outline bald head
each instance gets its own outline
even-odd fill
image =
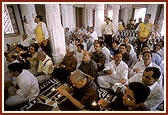
[[[38,60],[43,60],[41,61],[45,60],[46,56],[46,53],[43,51],[39,51],[37,55]]]

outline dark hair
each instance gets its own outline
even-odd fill
[[[36,51],[37,52],[39,48],[39,45],[36,43],[35,43],[30,46],[34,47],[34,51]]]
[[[26,47],[22,47],[22,50],[27,51],[28,51],[28,48]]]
[[[83,44],[78,44],[78,45],[83,51],[84,47]]]
[[[43,21],[43,17],[39,15],[37,15],[36,18],[39,18],[40,21]]]
[[[114,57],[115,56],[121,53],[121,52],[118,51],[120,50],[116,50],[114,53]]]
[[[12,72],[16,72],[16,71],[20,73],[23,71],[23,68],[21,63],[16,62],[11,64],[8,66],[8,69],[12,71]]]
[[[148,16],[151,17],[151,14],[147,14],[144,16]]]
[[[19,44],[15,47],[21,48],[22,50],[23,46],[24,45]]]
[[[137,100],[135,102],[136,104],[143,103],[146,101],[150,93],[150,90],[148,86],[146,86],[143,84],[139,82],[132,82],[130,83],[129,84],[129,89],[133,91],[134,95],[134,98]]]
[[[92,27],[88,27],[93,30],[95,29]]]
[[[120,44],[119,41],[115,40],[111,43],[116,43],[118,46]]]
[[[158,69],[160,68],[152,67],[148,67],[143,71],[150,72],[148,71],[153,71],[154,72],[152,76],[155,80],[159,79],[159,78],[161,74],[160,70]]]
[[[146,52],[142,53],[143,57],[146,53],[149,53],[151,56],[152,58],[152,53],[149,51],[144,51]]]
[[[101,47],[105,46],[104,45],[104,41],[98,41],[97,45],[98,43],[100,46]]]
[[[69,27],[64,28],[68,30],[69,30]]]
[[[127,45],[125,44],[120,44],[119,48],[121,46],[125,46],[123,47],[127,48]]]
[[[149,46],[145,45],[143,45],[141,49],[141,53],[143,49],[145,47],[146,47],[150,50]]]

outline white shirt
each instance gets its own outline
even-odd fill
[[[106,24],[107,23],[103,24],[103,29],[105,30],[104,33],[104,34],[108,35],[112,35],[114,30],[113,24],[112,23]]]
[[[16,94],[20,95],[20,96],[25,98],[29,98],[29,102],[30,101],[34,99],[38,96],[39,92],[40,92],[37,78],[30,72],[26,70],[23,69],[22,73],[17,77],[16,76],[16,81],[20,89],[19,88],[16,92]]]
[[[89,41],[93,43],[94,43],[95,40],[99,40],[98,39],[96,31],[91,32],[93,33],[89,33],[91,37],[90,39],[89,37]]]
[[[140,72],[143,73],[146,67],[146,66],[144,65],[144,61],[143,60],[138,62],[134,65],[134,66],[132,70],[136,68],[138,68],[142,71]],[[161,73],[161,68],[156,64],[152,62],[147,66],[148,67],[155,67],[159,69]],[[162,85],[162,76],[163,78],[162,73],[158,81],[160,85],[161,83]],[[133,72],[133,76],[134,75],[138,73]]]
[[[156,82],[151,86],[149,86],[149,87],[151,91],[149,96],[148,97],[148,98],[144,103],[145,106],[149,108],[151,108],[149,109],[153,111],[163,102],[164,98],[164,93],[163,89],[159,83],[157,82]]]
[[[24,41],[22,37],[21,39],[21,43],[19,43],[25,47],[29,47],[31,42],[30,38],[26,38]]]
[[[89,52],[91,53],[95,52],[94,44],[90,47]]]
[[[106,64],[106,66],[104,70],[110,70],[111,68],[112,73],[113,74],[109,76],[113,79],[114,83],[119,83],[119,81],[123,78],[127,80],[128,80],[128,67],[126,63],[122,61],[120,63],[117,67],[115,64],[115,61],[114,60],[110,61],[110,62]]]
[[[83,59],[83,49],[82,52],[78,52],[77,50],[76,54],[77,64],[76,68],[78,68],[80,65]]]
[[[162,86],[157,82],[156,82],[151,86],[149,86],[150,90],[150,96],[149,94],[148,99],[144,102],[145,106],[149,108],[151,110],[155,110],[159,105],[160,104],[163,102],[164,96],[164,92]],[[142,77],[143,73],[140,73],[136,74],[128,80],[130,82],[128,83],[133,82],[141,82],[142,84]]]
[[[87,51],[87,44],[84,42],[80,43],[84,46],[84,49],[82,49]]]
[[[102,49],[102,51],[105,55],[106,57],[105,63],[108,63],[110,60],[110,55],[111,57],[110,52],[108,48],[104,46]]]
[[[41,60],[39,61],[39,65],[38,65],[38,72],[42,72],[45,73],[47,75],[47,74],[51,74],[53,71],[54,70],[53,63],[51,59],[48,55],[46,55],[46,59],[44,61],[42,61]],[[50,60],[49,60],[50,59]],[[47,60],[48,60],[48,61]],[[46,61],[47,61],[47,62]],[[44,65],[45,64],[45,65]]]

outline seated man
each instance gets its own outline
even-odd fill
[[[91,76],[91,78],[95,79],[97,76],[97,72],[98,68],[96,62],[95,61],[91,59],[91,53],[87,51],[84,51],[83,55],[83,59],[81,65],[77,68],[79,69],[83,72]]]
[[[97,79],[98,83],[101,88],[110,89],[112,90],[113,85],[116,83],[120,83],[124,84],[127,83],[128,75],[128,68],[127,64],[123,61],[122,60],[122,53],[118,52],[117,51],[114,55],[114,60],[113,60],[107,64],[104,70],[103,71],[105,75],[103,76],[99,76]]]
[[[38,82],[36,77],[33,74],[26,70],[21,67],[23,66],[19,63],[13,63],[9,65],[8,68],[10,72],[11,76],[16,78],[16,81],[18,88],[15,93],[14,95],[10,95],[6,101],[5,102],[6,105],[9,106],[14,106],[18,105],[27,101],[31,101],[35,99],[38,95],[40,91],[39,88]],[[14,86],[15,88],[17,87],[15,86]]]
[[[39,83],[43,83],[45,81],[49,80],[51,76],[54,69],[52,60],[51,59],[48,55],[45,55],[47,54],[43,51],[39,51],[37,55],[37,59],[39,60],[38,70],[38,74],[37,77]]]
[[[77,64],[77,60],[75,56],[74,57],[74,53],[75,53],[73,48],[69,47],[66,48],[66,53],[63,59],[62,58],[62,62],[58,64],[55,64],[55,68],[54,73],[53,73],[56,78],[63,83],[67,82],[67,78],[70,74],[72,72],[76,69]]]
[[[95,52],[92,53],[91,59],[95,61],[97,64],[98,68],[98,72],[102,72],[102,71],[104,68],[106,57],[104,53],[102,52],[102,48],[103,46],[101,42],[97,42],[99,43],[95,43],[94,48],[95,48]]]
[[[70,79],[73,85],[73,95],[71,95],[69,88],[63,85],[61,86],[57,89],[59,93],[67,98],[67,100],[66,100],[59,105],[60,110],[66,111],[71,110],[80,110],[84,109],[89,110],[99,110],[99,107],[93,106],[92,107],[92,103],[95,101],[98,101],[98,93],[96,84],[91,80],[85,76],[83,72],[77,69],[70,75]]]
[[[117,98],[114,99],[114,101],[105,100],[101,99],[99,100],[98,104],[103,107],[110,108],[111,110],[118,111],[146,111],[150,110],[144,105],[144,103],[148,97],[150,93],[150,89],[146,86],[143,84],[139,82],[131,82],[133,83],[129,83],[128,88],[126,89],[124,94],[120,92],[117,94]]]
[[[154,67],[159,68],[160,72],[161,71],[160,67],[154,63],[152,61],[152,56],[153,56],[151,52],[147,51],[143,53],[143,60],[136,63],[133,68],[131,72],[132,72],[132,76],[136,75],[137,76],[142,76],[143,72],[144,72],[145,68],[150,67]],[[161,85],[162,83],[162,74],[159,78],[159,80],[158,80]]]
[[[142,76],[141,77],[139,76],[134,76],[128,80],[130,81],[128,82],[140,82],[145,83],[143,84],[149,87],[151,91],[150,94],[144,104],[151,110],[155,110],[159,105],[160,104],[163,102],[164,98],[164,92],[162,86],[158,83],[158,79],[159,79],[161,73],[159,69],[155,67],[147,67],[144,71]]]

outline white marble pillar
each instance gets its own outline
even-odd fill
[[[131,4],[122,4],[121,7],[121,9],[124,9],[122,10],[123,12],[122,11],[123,21],[125,24],[126,26],[129,22],[129,18],[130,19],[132,15],[132,11],[133,9]]]
[[[61,4],[61,10],[62,18],[63,28],[69,27],[69,26],[68,19],[69,21],[68,13],[68,9],[67,4]]]
[[[62,59],[66,52],[65,45],[65,41],[64,30],[61,24],[60,13],[59,5],[57,4],[47,4],[45,5],[46,13],[46,19],[49,32],[50,38],[51,47],[52,51],[52,55],[53,57],[54,63],[58,63],[62,61]]]
[[[112,17],[114,29],[115,33],[118,31],[118,21],[119,13],[120,5],[114,4],[116,5],[112,5],[113,13],[113,17]]]
[[[154,23],[155,18],[157,10],[158,5],[156,4],[149,4],[147,10],[146,14],[151,14],[150,22],[153,23]]]
[[[24,16],[22,18],[25,16],[29,25],[30,29],[35,27],[36,25],[36,23],[34,21],[35,15],[36,17],[35,5],[33,4],[22,4],[18,5],[20,6],[21,15]],[[30,33],[28,29],[28,27],[27,29],[25,25],[24,27],[25,29],[25,33],[27,33],[29,37],[35,38],[35,34]]]
[[[102,37],[102,26],[104,23],[104,4],[98,4],[96,5],[95,14],[95,27],[94,28],[97,33],[98,37]]]
[[[89,26],[93,26],[93,5],[88,5],[90,4],[86,5],[85,9],[86,11],[86,16],[85,21],[86,19],[86,23],[85,27]]]
[[[68,25],[70,29],[70,31],[73,31],[75,28],[76,23],[75,22],[75,12],[74,8],[72,4],[67,4],[68,10],[68,14],[65,14],[68,16],[66,17],[68,20],[68,24],[70,25]]]

